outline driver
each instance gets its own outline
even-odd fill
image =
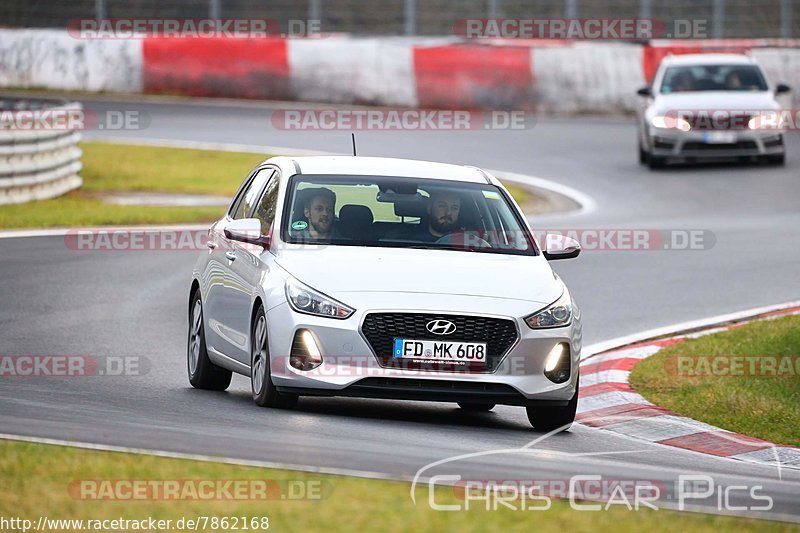
[[[411,237],[422,242],[434,242],[458,229],[458,224],[461,205],[461,199],[458,194],[450,191],[432,191],[427,209],[428,219],[427,227],[422,228]]]
[[[334,192],[327,188],[322,187],[317,189],[308,190],[303,207],[305,216],[308,222],[306,227],[299,232],[298,236],[300,239],[308,241],[315,240],[327,240],[341,238],[340,234],[334,225],[336,196]]]

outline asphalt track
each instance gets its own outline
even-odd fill
[[[565,479],[573,475],[600,475],[607,479],[652,480],[664,484],[667,504],[675,504],[674,482],[680,475],[705,473],[721,486],[757,485],[775,501],[770,512],[737,512],[800,522],[800,472],[753,465],[668,448],[577,425],[570,432],[546,438],[522,454],[513,451],[543,435],[530,429],[523,409],[502,406],[487,414],[466,414],[448,404],[347,399],[303,399],[293,411],[259,409],[250,401],[248,379],[236,376],[227,394],[191,390],[185,375],[186,299],[194,252],[77,252],[67,248],[62,237],[0,238],[0,354],[78,354],[145,357],[149,368],[145,376],[69,378],[17,378],[0,380],[0,432],[269,462],[410,478],[429,463],[462,454],[506,450],[442,464],[421,474],[455,474],[471,479]],[[359,153],[457,162],[539,176],[579,189],[594,198],[597,208],[583,213],[531,219],[536,228],[703,230],[713,233],[713,246],[691,251],[588,251],[576,260],[553,263],[583,308],[585,341],[590,344],[660,326],[800,298],[800,134],[789,135],[789,156],[786,168],[745,165],[698,166],[653,172],[640,167],[635,160],[635,129],[631,120],[599,118],[543,119],[526,131],[418,132],[363,132],[358,135]],[[89,109],[133,109],[150,115],[148,129],[114,133],[115,137],[223,142],[341,152],[349,151],[348,132],[289,132],[272,129],[267,104],[87,101]],[[706,511],[722,512],[715,496],[689,502]],[[732,503],[749,507],[763,504],[739,491],[732,493]],[[92,132],[87,137],[108,136],[107,132]]]

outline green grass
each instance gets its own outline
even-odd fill
[[[6,518],[19,517],[36,521],[40,515],[60,519],[143,519],[149,517],[174,520],[202,516],[254,517],[269,516],[270,531],[592,531],[600,530],[627,531],[717,531],[722,530],[753,531],[789,531],[789,525],[745,519],[664,511],[630,511],[621,506],[598,512],[579,512],[572,510],[566,502],[556,500],[548,511],[523,511],[506,510],[490,511],[480,508],[456,512],[433,511],[427,504],[427,487],[417,490],[417,505],[412,504],[407,483],[322,475],[100,451],[0,440],[0,516]],[[309,481],[317,484],[321,498],[310,500],[236,500],[218,501],[174,500],[133,501],[80,499],[74,487],[82,480],[188,480],[236,480]],[[451,489],[441,488],[435,493],[436,503],[459,504]]]
[[[680,414],[732,431],[778,443],[800,446],[800,374],[784,372],[782,376],[713,375],[689,376],[687,371],[676,372],[681,356],[756,356],[762,358],[772,356],[800,356],[800,316],[790,316],[777,319],[754,322],[732,330],[680,342],[639,363],[633,370],[630,380],[632,386],[651,402]],[[704,370],[695,363],[691,368]]]
[[[118,192],[141,192],[203,194],[231,197],[249,171],[269,156],[259,154],[112,144],[97,142],[85,142],[80,144],[83,151],[83,187],[59,198],[21,204],[0,206],[0,229],[70,227],[105,225],[168,224],[209,222],[221,217],[223,207],[191,207],[123,206],[106,203],[101,199],[104,194]],[[527,190],[516,186],[508,186],[511,193],[523,207],[530,196]],[[386,216],[392,215],[391,207],[388,203]]]
[[[83,192],[112,191],[139,191],[202,194],[232,196],[250,170],[269,156],[259,154],[187,149],[95,143],[82,143],[84,170],[80,173],[84,180]]]

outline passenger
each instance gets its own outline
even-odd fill
[[[672,92],[686,92],[694,90],[694,78],[689,71],[682,71],[675,76],[672,81]]]

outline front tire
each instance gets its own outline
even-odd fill
[[[195,388],[202,389],[223,391],[227,389],[231,382],[232,372],[213,364],[209,358],[204,333],[202,295],[198,289],[191,298],[189,322],[189,330],[187,348],[187,367],[190,384]]]
[[[666,158],[662,156],[656,156],[650,154],[647,159],[647,163],[650,169],[652,170],[656,169],[660,169],[666,166]]]
[[[560,428],[560,431],[565,431],[569,429],[575,418],[577,407],[579,392],[579,378],[576,384],[576,391],[567,406],[559,407],[526,407],[527,414],[529,421],[536,430],[549,432]]]
[[[645,166],[648,162],[648,154],[644,149],[640,143],[638,147],[639,163],[640,164]]]
[[[459,407],[464,411],[473,412],[487,412],[492,410],[495,406],[495,404],[489,403],[474,403],[458,402]]]
[[[262,407],[291,408],[297,403],[298,396],[279,393],[271,380],[270,360],[268,338],[267,324],[263,305],[260,305],[253,319],[251,330],[251,388],[253,399],[257,405]]]

